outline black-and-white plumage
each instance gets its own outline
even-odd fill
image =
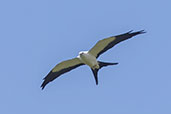
[[[120,35],[114,36],[107,38],[101,40],[96,43],[95,46],[88,51],[84,51],[80,52],[78,56],[75,58],[68,60],[62,62],[56,65],[49,73],[44,79],[44,81],[41,86],[43,90],[47,84],[55,79],[61,75],[69,71],[82,65],[88,65],[91,69],[93,73],[96,83],[97,85],[98,83],[98,72],[100,68],[110,65],[115,65],[119,63],[110,63],[98,61],[97,60],[98,57],[105,52],[120,42],[128,39],[131,38],[136,35],[145,33],[144,30],[140,30],[142,31],[134,32],[130,31],[126,33]]]

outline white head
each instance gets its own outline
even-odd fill
[[[81,51],[80,50],[79,55],[82,55],[88,53],[88,51]]]
[[[78,57],[79,57],[89,52],[87,51],[80,51]]]

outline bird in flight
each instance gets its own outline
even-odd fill
[[[145,33],[145,31],[143,30],[135,32],[132,32],[132,30],[126,33],[114,36],[109,37],[101,40],[96,43],[94,47],[93,47],[88,51],[83,51],[79,52],[79,55],[75,58],[68,60],[62,62],[56,65],[48,74],[43,80],[44,80],[41,86],[42,90],[43,90],[46,85],[50,82],[57,78],[61,75],[74,69],[82,65],[88,65],[91,69],[93,73],[95,80],[97,86],[98,84],[98,71],[103,67],[110,65],[116,65],[119,63],[111,63],[99,61],[97,59],[99,56],[114,46],[122,41],[129,39],[136,35]]]

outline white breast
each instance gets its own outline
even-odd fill
[[[99,68],[99,66],[95,56],[92,55],[86,51],[87,52],[83,52],[79,54],[79,57],[81,61],[85,64],[86,64],[90,67],[94,69],[95,68]]]

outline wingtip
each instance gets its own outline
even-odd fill
[[[139,34],[143,34],[147,32],[145,30],[141,30],[136,32],[133,32],[133,30],[130,30],[130,31],[126,33],[130,34],[135,33]]]
[[[128,34],[133,32],[133,30],[131,30],[127,32]]]
[[[47,76],[43,78],[43,82],[40,87],[42,90],[44,89],[47,84],[51,81],[51,78],[50,78],[53,73],[51,72],[53,71],[50,71]]]
[[[42,91],[45,87],[46,86],[42,84],[40,87]]]
[[[128,35],[130,38],[137,35],[146,33],[146,31],[145,30],[141,30],[136,32],[132,32],[133,30],[130,31],[125,34]]]
[[[141,34],[146,33],[146,31],[145,30],[144,30],[137,31]]]
[[[47,81],[46,83],[45,79],[43,79],[44,81],[41,85],[40,88],[43,90],[48,83]]]
[[[44,88],[44,87],[40,87],[42,91]]]

